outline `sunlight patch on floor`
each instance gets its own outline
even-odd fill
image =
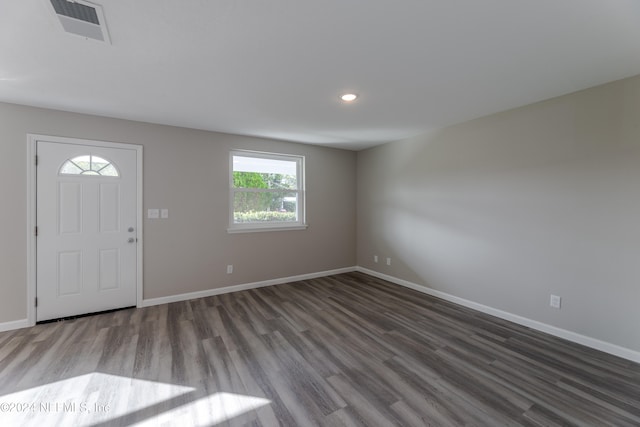
[[[199,398],[194,388],[100,373],[91,373],[0,396],[0,425],[7,426],[19,425],[28,426],[59,425],[80,426],[109,421],[125,425],[125,416],[138,415],[142,421],[136,424],[140,426],[168,423],[173,426],[182,421],[186,425],[210,425],[225,421],[271,403],[268,399],[222,392]]]
[[[230,420],[248,412],[270,404],[270,400],[263,398],[224,392],[218,392],[189,403],[174,409],[164,412],[154,417],[133,425],[138,426],[155,426],[161,424],[170,423],[170,425],[183,425],[208,426]]]

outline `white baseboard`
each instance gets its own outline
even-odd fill
[[[0,323],[0,332],[24,328],[31,326],[33,326],[29,323],[28,319],[23,319],[21,320],[13,321]]]
[[[211,296],[263,287],[310,279],[344,273],[356,271],[356,267],[348,267],[346,268],[337,269],[314,273],[287,277],[225,287],[163,297],[147,299],[143,299],[139,307],[145,307],[206,297]]]
[[[356,267],[356,271],[360,272],[430,295],[506,320],[561,338],[629,360],[640,363],[640,352],[573,332],[514,314],[497,309],[436,290],[401,279],[361,267]]]
[[[497,309],[424,286],[358,266],[307,274],[274,279],[195,292],[142,300],[138,307],[147,307],[162,304],[176,302],[263,287],[357,271],[433,296],[503,319],[561,338],[635,362],[640,363],[640,352],[550,325]],[[23,328],[32,326],[27,319],[0,323],[0,332]]]

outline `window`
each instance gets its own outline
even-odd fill
[[[245,231],[256,231],[280,229],[296,229],[305,228],[304,205],[304,157],[300,156],[286,155],[245,151],[232,151],[230,157],[230,232]]]
[[[59,173],[62,175],[90,175],[97,176],[118,177],[119,175],[118,171],[112,163],[100,157],[91,155],[83,155],[67,160],[60,169]]]

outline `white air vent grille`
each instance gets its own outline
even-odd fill
[[[65,31],[80,36],[110,43],[109,34],[108,36],[103,13],[101,7],[83,0],[50,0],[56,14],[62,26]]]

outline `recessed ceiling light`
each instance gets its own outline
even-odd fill
[[[358,95],[351,93],[347,93],[340,96],[341,99],[346,102],[351,102],[355,100],[358,96]]]

